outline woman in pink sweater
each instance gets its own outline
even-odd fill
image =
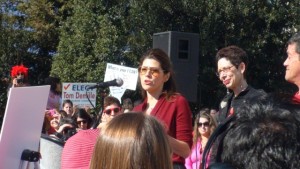
[[[206,144],[210,136],[216,127],[216,123],[214,119],[210,114],[210,110],[208,109],[202,109],[196,116],[194,125],[194,129],[193,134],[194,134],[193,139],[193,144],[191,154],[185,160],[185,165],[186,169],[199,169],[202,157],[203,152]],[[209,156],[208,159],[208,163],[206,164],[209,164]]]

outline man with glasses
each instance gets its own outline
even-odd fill
[[[223,48],[218,51],[216,56],[217,68],[217,75],[219,79],[227,89],[228,91],[227,95],[224,97],[220,104],[219,110],[218,121],[219,124],[223,122],[224,120],[235,112],[239,106],[245,104],[248,100],[257,97],[265,96],[265,92],[262,90],[257,90],[251,87],[247,82],[245,77],[248,64],[248,56],[244,50],[236,46],[229,46],[224,48]]]
[[[101,123],[99,124],[97,128],[101,128],[100,129],[106,125],[107,123],[108,122],[115,117],[115,116],[120,114],[123,113],[121,107],[120,101],[116,98],[111,96],[107,96],[104,100],[104,104],[103,107],[104,107],[101,119]]]
[[[110,96],[108,96],[104,98],[103,112],[101,118],[101,123],[99,124],[97,129],[80,130],[77,134],[73,136],[69,139],[67,141],[65,144],[62,154],[61,161],[61,169],[78,169],[76,168],[84,169],[88,169],[91,158],[93,151],[97,138],[100,133],[101,128],[105,126],[108,122],[116,116],[121,114],[123,113],[120,102],[117,98]]]
[[[300,33],[298,33],[291,37],[287,43],[287,57],[283,64],[285,66],[286,70],[285,75],[285,79],[289,82],[295,84],[298,88],[298,92],[295,93],[292,100],[293,103],[300,104]]]

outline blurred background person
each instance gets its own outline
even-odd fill
[[[51,134],[52,134],[58,130],[59,126],[60,119],[63,118],[67,117],[67,115],[65,111],[63,110],[57,111],[54,109],[50,109],[52,110],[46,110],[46,111],[43,124],[42,133],[50,135]]]
[[[196,116],[194,124],[193,139],[193,144],[191,154],[185,159],[185,163],[186,169],[199,169],[202,158],[202,155],[207,142],[217,125],[214,119],[210,114],[211,109],[205,108],[200,110],[200,111]],[[209,156],[208,158],[208,163],[209,161]],[[209,165],[205,166],[208,167],[208,166]]]
[[[65,142],[71,137],[77,133],[76,128],[76,123],[73,118],[68,117],[64,117],[66,118],[61,118],[59,122],[59,126],[57,130],[52,134],[50,136],[55,138],[63,142]]]
[[[83,130],[90,129],[92,126],[92,119],[88,113],[87,113],[85,109],[79,108],[75,116],[76,116],[77,128],[79,130]]]
[[[44,124],[49,122],[50,126],[48,129],[46,134],[51,135],[49,134],[54,134],[59,128],[59,123],[60,121],[63,117],[60,112],[58,112],[54,109],[50,110],[48,110],[45,116],[47,120],[48,121],[44,121]]]
[[[140,60],[139,69],[139,77],[143,99],[144,99],[141,104],[136,106],[133,110],[154,116],[162,122],[168,134],[168,138],[174,154],[172,160],[174,169],[184,169],[185,158],[189,156],[192,143],[192,114],[188,102],[181,94],[177,93],[172,66],[169,56],[161,49],[151,49],[144,54]]]
[[[50,90],[46,107],[45,116],[43,126],[43,133],[52,134],[55,132],[55,128],[57,128],[59,120],[56,120],[56,117],[60,115],[58,111],[59,110],[61,109],[61,91],[62,85],[61,87],[60,79],[55,77],[49,77],[44,80],[44,84],[46,85],[50,85]]]
[[[53,109],[60,110],[62,106],[61,105],[61,97],[62,87],[61,83],[60,78],[56,77],[49,77],[45,79],[45,85],[50,85],[50,90],[47,105],[46,109],[49,110]]]
[[[92,157],[90,169],[172,169],[171,154],[171,149],[169,146],[168,139],[163,126],[153,117],[139,113],[126,113],[116,117],[109,122],[97,140]]]
[[[219,113],[216,109],[215,109],[210,109],[210,114],[214,119],[217,123],[218,120],[217,120]]]
[[[237,46],[229,46],[219,50],[216,55],[217,69],[217,74],[220,80],[227,89],[228,91],[227,95],[223,99],[220,104],[219,110],[218,123],[222,123],[227,117],[233,114],[238,107],[246,103],[248,99],[258,98],[267,94],[262,90],[257,90],[252,87],[247,83],[246,78],[246,72],[248,64],[248,57],[245,51]]]
[[[123,100],[122,107],[124,113],[126,113],[132,111],[133,107],[133,103],[131,99],[129,98],[127,98]]]
[[[69,117],[73,117],[74,113],[73,106],[73,102],[70,100],[64,100],[62,106],[63,110],[66,112]]]

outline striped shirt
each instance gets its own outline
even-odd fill
[[[97,138],[101,130],[97,129],[89,129],[87,130],[81,130],[76,134],[67,140],[64,147],[62,152],[61,163],[61,169],[88,169],[92,155],[94,147],[96,143]]]

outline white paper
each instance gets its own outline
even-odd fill
[[[135,90],[136,90],[137,83],[138,77],[138,69],[114,64],[108,63],[107,64],[104,81],[108,81],[120,78],[123,80],[123,85],[120,87],[110,87],[110,94],[115,97],[119,99],[121,102],[121,97],[122,97],[126,89]]]
[[[49,85],[45,86],[23,87],[12,88],[10,89],[4,117],[3,122],[2,128],[0,136],[0,169],[18,169],[19,167],[23,150],[28,149],[34,151],[38,151],[39,142],[41,134],[42,126],[47,102],[50,89]]]

